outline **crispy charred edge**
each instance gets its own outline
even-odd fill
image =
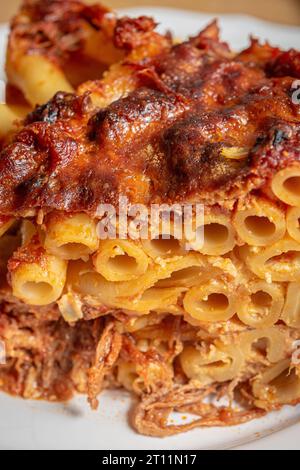
[[[300,78],[300,52],[293,49],[285,52],[280,53],[276,58],[268,63],[266,68],[267,72],[272,76],[280,77],[285,76],[289,76],[297,78]]]
[[[237,59],[244,62],[252,63],[258,65],[264,69],[269,77],[281,77],[288,76],[296,78],[300,78],[300,52],[294,49],[292,49],[285,51],[281,51],[280,48],[271,46],[267,41],[265,44],[260,43],[258,39],[252,37],[250,46],[237,55]]]
[[[157,25],[153,19],[145,16],[142,16],[138,18],[132,18],[127,17],[121,18],[117,20],[114,32],[114,43],[117,48],[126,50],[131,51],[136,48],[148,42],[151,36]]]
[[[239,53],[237,57],[241,61],[255,64],[265,68],[267,64],[275,60],[281,54],[281,50],[277,47],[274,47],[267,42],[263,44],[256,38],[252,37],[250,39],[250,46]]]
[[[112,33],[116,20],[111,11],[101,5],[96,5],[88,6],[81,2],[76,0],[51,0],[47,1],[39,0],[25,0],[19,12],[13,20],[11,24],[11,30],[8,48],[8,54],[13,58],[14,54],[27,53],[27,54],[36,53],[46,55],[53,61],[60,63],[69,53],[82,49],[85,39],[84,23],[89,24],[93,29],[105,31],[109,37]]]
[[[299,160],[299,125],[291,112],[291,121],[276,118],[263,121],[256,142],[249,150],[248,158],[239,165],[219,159],[222,145],[228,145],[224,134],[224,141],[217,142],[203,141],[202,128],[222,120],[226,115],[225,96],[218,97],[221,102],[221,110],[208,110],[206,121],[204,115],[197,115],[197,103],[193,96],[197,91],[193,80],[198,79],[181,70],[168,76],[164,63],[177,64],[179,57],[191,62],[200,57],[207,74],[217,73],[219,67],[226,67],[233,77],[238,77],[243,67],[241,57],[230,62],[227,46],[219,41],[218,27],[214,22],[196,37],[187,42],[174,47],[165,54],[139,63],[129,64],[139,81],[135,91],[92,116],[87,109],[88,97],[82,98],[75,95],[59,94],[44,106],[37,108],[27,119],[27,126],[17,136],[14,143],[2,152],[0,166],[3,173],[3,181],[0,190],[1,212],[6,213],[17,208],[22,210],[39,206],[68,211],[85,211],[93,213],[100,202],[116,203],[124,173],[127,169],[126,161],[131,163],[134,171],[139,163],[129,160],[126,149],[133,149],[127,140],[129,123],[135,123],[137,128],[144,128],[146,118],[151,120],[150,124],[161,123],[159,142],[155,143],[155,159],[141,162],[144,168],[136,168],[149,178],[151,191],[144,200],[134,200],[143,203],[155,200],[172,201],[183,201],[190,197],[197,197],[200,202],[232,206],[237,198],[246,196],[250,191],[262,188],[277,170]],[[61,171],[76,170],[75,161],[78,150],[84,146],[94,155],[101,151],[102,156],[116,152],[113,169],[109,160],[100,172],[100,160],[91,157],[91,164],[73,183]],[[273,80],[269,79],[264,71],[257,75],[262,84],[255,89],[236,90],[242,95],[234,104],[238,105],[260,99],[260,90],[273,87]],[[274,91],[274,101],[279,90],[284,97],[278,99],[278,108],[288,97],[288,90],[280,83]],[[263,60],[263,68],[281,53],[266,51],[267,60]],[[246,53],[246,74],[256,69]],[[145,133],[141,132],[135,138],[135,143],[143,141]],[[49,187],[60,187],[59,195],[49,191]],[[180,117],[168,121],[168,114]],[[73,124],[79,132],[77,137],[73,131]],[[56,174],[63,181],[52,179]],[[264,55],[256,50],[250,54]],[[201,52],[199,57],[194,55],[197,50]],[[258,49],[257,43],[250,47]],[[120,158],[121,145],[124,151]],[[13,171],[22,167],[22,172]]]
[[[74,0],[24,0],[21,10],[12,21],[8,49],[8,58],[13,61],[14,55],[22,53],[44,55],[61,66],[69,55],[83,50],[87,33],[85,24],[89,26],[96,31],[101,31],[107,39],[118,49],[129,52],[136,48],[148,44],[155,36],[162,37],[172,42],[170,35],[162,36],[154,32],[156,25],[152,18],[144,16],[134,19],[126,17],[118,19],[111,10],[99,4],[87,5],[80,1]]]
[[[184,199],[185,191],[195,185],[199,202],[203,201],[211,205],[218,204],[223,205],[226,198],[232,203],[242,196],[246,197],[248,193],[263,187],[277,171],[300,160],[299,146],[300,136],[300,124],[276,120],[267,121],[265,130],[261,132],[242,167],[233,168],[234,173],[223,174],[217,168],[221,164],[219,154],[223,144],[209,144],[202,149],[204,153],[200,156],[201,162],[190,157],[185,159],[185,149],[184,139],[177,140],[177,133],[173,135],[169,133],[166,139],[169,151],[168,158],[168,164],[171,169],[169,185],[178,189],[175,198]],[[60,155],[61,149],[65,150],[64,155],[71,156],[76,147],[74,142],[57,132],[53,133],[47,123],[59,115],[61,117],[82,115],[82,106],[86,106],[85,101],[69,96],[65,97],[58,93],[55,99],[57,107],[52,102],[44,107],[37,108],[28,118],[29,122],[39,120],[31,129],[25,130],[19,134],[15,148],[21,150],[21,162],[23,158],[22,149],[33,148],[39,158],[33,161],[26,159],[27,171],[24,165],[22,175],[14,171],[14,175],[3,179],[2,187],[8,185],[14,188],[15,204],[24,200],[30,186],[31,200],[36,203],[41,188],[47,181],[47,168],[55,172],[56,168],[64,164]],[[3,166],[3,176],[7,165],[10,169],[14,165],[19,166],[18,154],[14,153],[15,161]],[[76,199],[76,206],[72,209],[85,210],[87,206],[82,206],[83,200]],[[199,191],[199,182],[204,176],[206,182],[205,191]],[[90,124],[87,128],[90,135],[95,135],[94,125]],[[96,114],[97,128],[106,115],[104,110],[101,120]],[[48,152],[40,152],[44,147],[50,145]],[[53,138],[56,138],[56,146],[51,144]],[[188,139],[188,127],[184,127],[186,134]],[[95,202],[91,194],[91,205]],[[56,159],[54,153],[58,151]],[[41,175],[37,179],[37,172]],[[69,101],[70,107],[65,104]],[[43,206],[47,204],[45,199]],[[217,178],[219,172],[221,176]]]
[[[91,103],[88,92],[81,96],[78,96],[72,93],[58,92],[50,101],[45,104],[38,106],[30,113],[29,113],[24,122],[24,126],[39,122],[44,122],[50,124],[52,124],[59,120],[63,120],[73,118],[81,118],[91,110]]]
[[[24,263],[38,263],[42,266],[45,266],[45,262],[44,257],[45,252],[43,248],[40,244],[39,237],[35,234],[31,240],[30,251],[25,247],[21,247],[16,250],[13,255],[10,259],[8,263],[8,272],[13,271],[17,268]]]
[[[189,195],[197,197],[197,201],[211,205],[218,204],[222,207],[226,207],[226,201],[229,208],[239,199],[245,199],[253,191],[263,189],[265,185],[269,183],[276,172],[294,163],[298,163],[300,159],[299,145],[300,133],[300,123],[284,121],[280,119],[267,119],[263,121],[254,144],[249,150],[247,157],[239,162],[226,161],[220,157],[221,149],[227,146],[228,142],[203,143],[200,153],[197,147],[197,139],[202,130],[197,130],[197,118],[192,118],[187,122],[180,122],[167,132],[164,145],[168,147],[168,156],[172,177],[172,186],[178,189],[174,198],[182,202]]]

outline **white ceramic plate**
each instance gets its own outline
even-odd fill
[[[243,425],[225,429],[216,428],[195,430],[185,434],[164,439],[150,438],[138,435],[128,426],[128,412],[130,408],[130,399],[127,394],[118,392],[105,392],[101,399],[101,406],[98,412],[91,412],[84,397],[78,397],[68,405],[31,402],[27,402],[0,394],[0,448],[5,449],[98,449],[102,450],[129,449],[180,449],[189,450],[238,448],[239,449],[300,449],[299,437],[300,433],[300,406],[295,408],[287,407],[280,412],[273,413],[266,417]],[[220,20],[224,38],[237,50],[246,47],[250,33],[285,48],[293,47],[300,49],[300,28],[277,25],[261,21],[251,17],[234,15],[221,15]],[[126,11],[132,15],[147,14],[153,16],[161,23],[160,28],[173,30],[177,37],[185,37],[199,31],[213,16],[177,10],[154,8],[140,8]],[[3,66],[6,30],[3,26],[0,30],[0,78],[4,79]]]

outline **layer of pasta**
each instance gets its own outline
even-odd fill
[[[105,387],[123,387],[141,398],[132,418],[136,431],[153,436],[172,435],[195,427],[234,425],[258,417],[285,404],[300,403],[300,106],[291,99],[294,80],[300,78],[299,51],[283,51],[253,40],[249,48],[235,55],[220,39],[216,22],[188,41],[180,43],[155,31],[155,22],[150,18],[119,18],[102,6],[89,7],[76,0],[26,0],[12,24],[7,56],[8,104],[0,108],[0,338],[7,346],[7,364],[0,367],[0,389],[27,398],[66,400],[76,392],[86,393],[93,409],[98,407],[98,395]],[[140,210],[159,204],[165,207],[196,203],[204,207],[200,223],[194,211],[189,217],[192,232],[175,233],[175,212],[167,229],[159,218],[157,232],[148,224],[145,238],[134,237],[132,207],[138,204]],[[108,220],[116,235],[100,237],[109,206],[117,208],[120,197],[125,197],[132,230],[124,236],[122,221]],[[171,411],[183,411],[196,415],[194,421],[176,426],[167,421]],[[218,405],[218,398],[227,397],[228,405]],[[196,234],[203,234],[200,244]]]

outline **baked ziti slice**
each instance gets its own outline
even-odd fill
[[[187,41],[174,43],[170,34],[160,35],[152,18],[117,18],[101,6],[87,7],[78,1],[27,1],[12,24],[7,63],[9,81],[20,89],[34,109],[26,116],[22,127],[0,153],[0,209],[1,289],[0,338],[10,344],[7,367],[0,374],[0,388],[25,397],[66,398],[60,387],[65,376],[68,380],[67,395],[75,391],[87,393],[92,407],[97,408],[99,392],[106,387],[123,387],[141,398],[133,417],[133,424],[140,433],[158,436],[174,434],[199,426],[232,425],[258,417],[285,404],[300,403],[300,371],[298,350],[300,337],[300,106],[292,97],[296,79],[300,78],[298,51],[283,51],[253,40],[250,47],[236,55],[220,38],[216,21]],[[201,223],[193,212],[190,216],[192,232],[179,235],[174,232],[175,214],[168,229],[159,221],[157,232],[150,226],[145,239],[122,235],[122,222],[108,219],[116,235],[101,237],[110,207],[119,209],[121,197],[131,218],[133,205],[149,211],[154,205],[169,207],[197,204],[203,208]],[[78,55],[99,64],[99,78],[64,66]],[[167,422],[171,411],[190,412],[199,416],[194,422],[177,426]],[[58,338],[65,355],[54,350],[55,366],[47,356],[52,339]],[[205,402],[207,398],[225,396],[230,400],[223,407]],[[31,344],[26,334],[17,336],[28,320],[35,344]],[[52,373],[49,392],[43,379],[43,369]],[[47,80],[41,84],[35,79],[51,69]],[[203,243],[196,242],[196,233],[203,233]],[[68,372],[63,368],[64,358],[69,364]],[[239,407],[230,406],[234,398]]]

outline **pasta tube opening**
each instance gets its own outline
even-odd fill
[[[143,240],[142,243],[143,247],[146,252],[152,259],[163,258],[171,258],[171,257],[183,255],[185,251],[180,240],[175,237],[171,235],[161,235],[157,238],[150,240]]]
[[[273,326],[268,328],[256,329],[242,333],[241,338],[241,346],[244,351],[246,355],[250,355],[252,350],[264,352],[267,358],[270,362],[275,363],[281,360],[285,357],[286,353],[286,337],[278,327]]]
[[[241,247],[239,253],[249,269],[260,278],[265,280],[270,283],[274,281],[277,282],[296,281],[300,280],[300,245],[295,241],[287,237],[266,248],[248,247]]]
[[[263,216],[251,215],[253,216],[247,216],[245,220],[245,224],[247,229],[251,232],[255,234],[259,237],[268,237],[274,234],[275,230],[275,224],[268,219],[267,217]]]
[[[107,240],[105,241],[101,241],[98,252],[94,258],[94,264],[97,271],[110,281],[129,281],[137,278],[146,272],[149,263],[147,255],[144,252],[136,243],[128,240]]]
[[[204,227],[198,227],[197,230],[203,229],[203,244],[197,248],[197,246],[193,247],[193,240],[188,240],[192,248],[206,255],[222,255],[232,250],[235,244],[235,232],[229,218],[223,214],[216,214],[212,213],[204,216]]]
[[[58,214],[54,214],[47,220],[47,227],[44,244],[45,249],[52,254],[66,260],[87,259],[89,255],[97,250],[99,243],[96,231],[96,224],[87,214],[77,214],[65,216]]]
[[[217,343],[210,346],[208,350],[201,348],[198,349],[192,346],[186,346],[180,356],[180,363],[184,373],[190,379],[199,381],[203,385],[207,385],[214,382],[223,382],[231,380],[238,375],[244,363],[244,357],[242,352],[238,346],[223,345],[222,343]]]
[[[216,281],[192,288],[186,294],[183,301],[184,307],[187,313],[197,320],[208,322],[225,321],[231,318],[236,312],[236,299],[234,293],[230,292],[229,288],[220,281]]]
[[[237,313],[240,320],[247,325],[257,328],[272,326],[279,320],[284,302],[284,292],[282,286],[274,284],[269,284],[265,281],[252,281],[247,287],[248,295],[242,302],[238,304],[238,311]]]
[[[241,240],[250,245],[259,246],[264,246],[269,245],[283,238],[286,230],[285,216],[284,212],[273,203],[261,199],[259,200],[252,200],[247,208],[243,210],[237,210],[234,216],[233,221],[236,230]]]
[[[41,262],[21,262],[15,269],[10,272],[11,276],[11,283],[14,296],[26,303],[30,305],[42,306],[50,304],[58,300],[63,291],[66,279],[66,272],[67,266],[66,262],[55,257],[44,253]]]
[[[49,283],[40,281],[40,282],[33,281],[29,281],[24,283],[21,287],[27,297],[38,298],[40,298],[47,297],[47,298],[53,294],[53,287]]]
[[[289,167],[279,171],[274,177],[272,181],[272,189],[274,194],[283,202],[292,206],[300,207],[300,168],[295,166],[296,167]]]

